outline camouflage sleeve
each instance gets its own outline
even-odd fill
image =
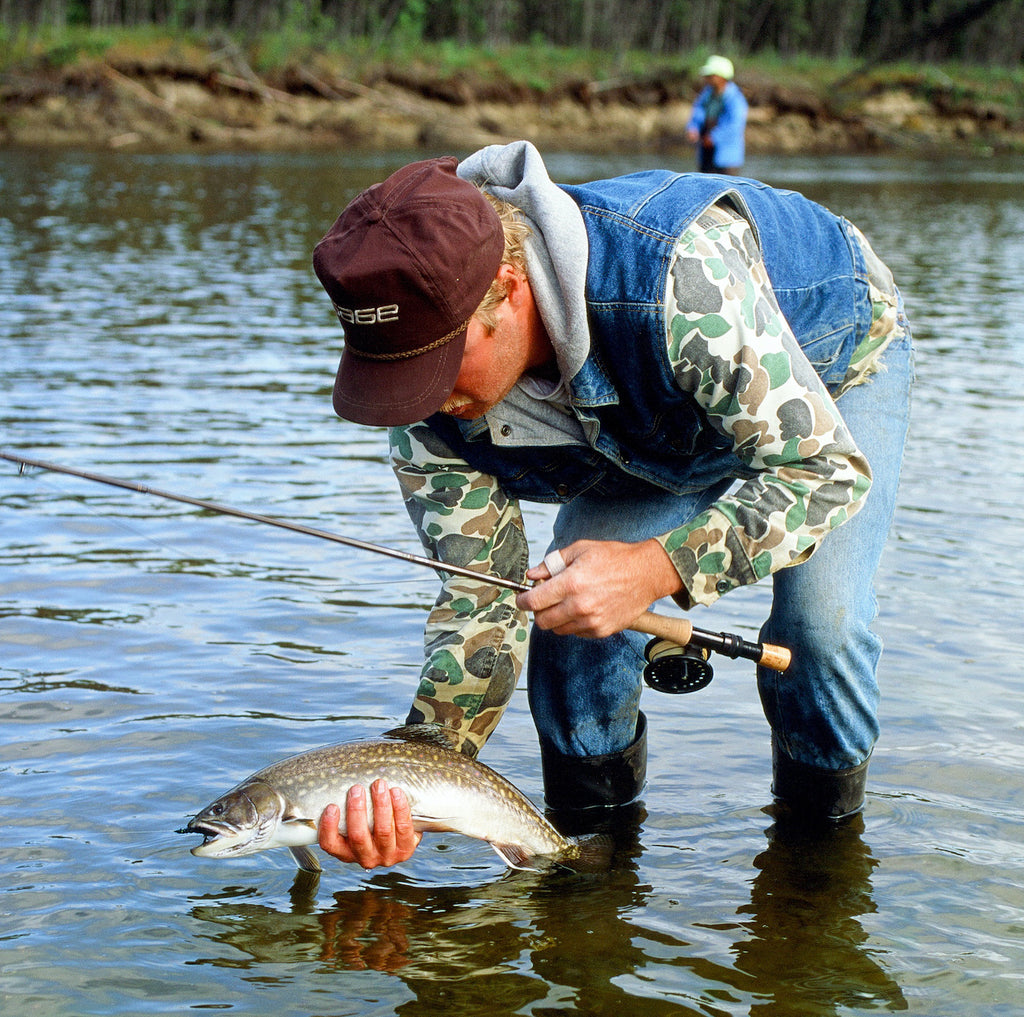
[[[455,732],[462,752],[475,757],[499,721],[513,693],[525,656],[528,632],[528,616],[515,606],[515,592],[471,579],[447,575],[426,624],[424,665],[408,723],[439,723]],[[529,552],[518,502],[507,497],[493,477],[475,470],[457,456],[423,422],[390,430],[391,458],[408,511],[427,553],[437,560],[524,582]]]
[[[679,386],[694,395],[716,429],[731,440],[737,456],[758,473],[693,519],[659,538],[675,565],[685,588],[676,598],[685,606],[711,603],[730,590],[806,560],[827,533],[858,511],[870,485],[870,468],[845,427],[832,399],[799,347],[779,307],[748,223],[739,217],[715,208],[680,238],[670,277],[667,312],[669,354]]]

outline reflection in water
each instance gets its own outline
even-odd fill
[[[0,687],[4,694],[34,694],[49,695],[58,690],[72,690],[103,694],[116,694],[137,695],[141,694],[138,689],[126,686],[116,686],[86,679],[65,679],[62,672],[36,673],[32,679],[10,680],[0,680]]]
[[[811,830],[789,826],[780,817],[767,832],[768,846],[755,858],[750,900],[737,910],[735,965],[714,963],[681,938],[644,924],[651,889],[637,875],[643,851],[638,839],[618,844],[615,867],[601,874],[511,872],[484,886],[422,886],[393,871],[375,875],[364,888],[335,892],[332,904],[321,911],[316,902],[318,877],[299,872],[292,888],[290,911],[240,900],[236,887],[192,907],[191,916],[214,931],[199,934],[219,946],[213,956],[195,958],[194,964],[254,968],[274,964],[312,964],[329,971],[374,971],[397,976],[413,998],[394,1012],[513,1014],[537,1000],[592,1015],[620,1013],[637,1002],[622,980],[650,981],[651,971],[669,966],[692,971],[726,999],[746,1000],[751,1017],[824,1017],[854,1009],[907,1010],[902,990],[871,949],[858,917],[875,912],[869,876],[877,863],[862,838],[863,821],[858,817],[841,827]],[[706,1014],[707,1008],[689,1009],[672,1000],[644,1000],[644,1014]]]
[[[900,987],[867,948],[868,934],[857,919],[875,911],[870,882],[871,870],[877,865],[862,837],[864,823],[861,814],[835,827],[805,827],[782,814],[767,832],[768,846],[753,862],[759,871],[753,880],[750,904],[738,912],[750,916],[744,923],[750,937],[735,944],[736,968],[755,978],[759,995],[768,997],[751,1009],[751,1017],[797,1017],[838,1013],[849,1007],[907,1009]]]
[[[219,927],[210,940],[233,948],[248,960],[218,952],[216,957],[199,958],[193,963],[237,966],[297,962],[315,963],[339,972],[371,970],[396,974],[412,994],[418,1013],[513,1013],[529,1002],[555,993],[574,1000],[581,1013],[607,1012],[602,1001],[624,995],[609,982],[609,960],[617,972],[634,970],[644,965],[644,952],[634,944],[638,930],[624,917],[643,908],[643,893],[632,867],[598,877],[511,872],[485,887],[421,887],[392,872],[375,876],[367,887],[335,894],[333,905],[313,915],[299,901],[289,915],[261,905],[234,901],[198,905],[192,917]]]

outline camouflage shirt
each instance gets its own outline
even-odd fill
[[[729,590],[805,560],[825,535],[858,510],[870,484],[870,469],[845,428],[829,393],[810,367],[780,311],[748,223],[725,207],[717,206],[704,213],[678,240],[666,290],[667,350],[680,388],[692,394],[718,432],[730,437],[738,456],[757,473],[700,514],[658,538],[678,571],[684,590],[676,598],[684,607],[712,603]],[[425,663],[409,721],[441,723],[457,732],[464,752],[474,756],[497,724],[513,692],[526,656],[529,617],[515,606],[515,593],[484,582],[449,576],[425,625]],[[518,503],[505,495],[495,478],[469,467],[423,422],[390,430],[391,456],[407,507],[427,552],[436,559],[523,581],[529,550]],[[874,325],[857,349],[837,396],[870,375],[882,350],[897,333],[896,295],[891,275],[862,239],[869,267]],[[566,396],[563,419],[574,420]],[[800,420],[798,434],[782,424]]]

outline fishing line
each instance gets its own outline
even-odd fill
[[[111,527],[131,536],[140,542],[150,545],[152,549],[163,551],[171,558],[190,558],[183,548],[175,544],[162,541],[137,529],[126,522],[124,518],[105,515],[98,509],[93,507],[83,495],[73,493],[48,481],[43,474],[36,474],[31,477],[38,484],[54,494],[59,494],[85,510],[92,518],[101,519]],[[420,576],[401,579],[347,580],[347,588],[360,589],[368,587],[422,584],[423,580]],[[0,458],[19,463],[19,476],[29,477],[26,467],[43,467],[42,461],[36,462],[0,452]],[[77,471],[73,473],[69,469],[50,464],[45,468],[53,472],[78,475]],[[216,558],[210,558],[209,565],[227,568],[227,564]],[[326,580],[330,577],[318,577]],[[154,495],[160,492],[151,491]],[[187,518],[184,513],[181,518]]]
[[[117,529],[130,535],[141,543],[147,543],[153,548],[172,554],[184,555],[181,549],[158,540],[152,536],[134,528],[125,521],[123,517],[113,517],[104,514],[98,509],[92,506],[83,495],[71,493],[65,488],[58,487],[55,483],[48,482],[46,478],[37,474],[32,478],[38,484],[53,494],[60,494],[76,505],[84,509],[93,518],[102,519],[113,529]],[[27,463],[21,463],[19,467],[19,476],[27,476],[26,467]],[[10,458],[1,454],[3,458]]]
[[[703,650],[751,660],[776,671],[786,671],[791,661],[790,651],[784,647],[745,640],[735,634],[708,632],[694,627],[687,619],[666,616],[647,611],[629,625],[629,629],[657,637],[648,646],[648,659],[652,668],[659,658],[664,662],[658,682],[652,681],[645,671],[645,678],[652,687],[666,692],[687,692],[708,682],[694,682],[689,675],[690,664],[686,654],[669,653],[665,646],[685,647],[691,644]],[[135,482],[0,451],[0,458],[19,464],[19,475],[28,467],[70,475],[95,482],[186,504],[219,514],[232,516],[280,528],[429,568],[437,573],[465,577],[517,592],[530,590],[530,585],[462,566],[439,562],[433,559],[278,518],[155,488]],[[674,682],[665,676],[674,665],[671,658],[678,658],[681,678]]]

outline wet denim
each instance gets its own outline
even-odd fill
[[[793,649],[793,665],[783,674],[758,668],[758,688],[767,720],[782,750],[796,761],[830,769],[853,767],[868,758],[878,736],[877,710],[879,694],[876,672],[881,650],[880,638],[871,629],[877,610],[873,581],[894,513],[902,456],[908,425],[914,356],[908,327],[901,314],[905,335],[894,340],[882,356],[881,370],[840,397],[837,408],[873,469],[873,483],[865,505],[854,517],[829,535],[807,562],[774,574],[772,608],[761,638]],[[534,627],[528,658],[529,702],[541,741],[568,755],[591,755],[622,751],[634,738],[640,700],[646,636],[628,631],[599,641],[556,635]],[[563,547],[580,538],[638,541],[663,533],[703,510],[732,484],[728,476],[704,491],[683,496],[643,487],[643,497],[580,496],[559,509],[550,547]]]

